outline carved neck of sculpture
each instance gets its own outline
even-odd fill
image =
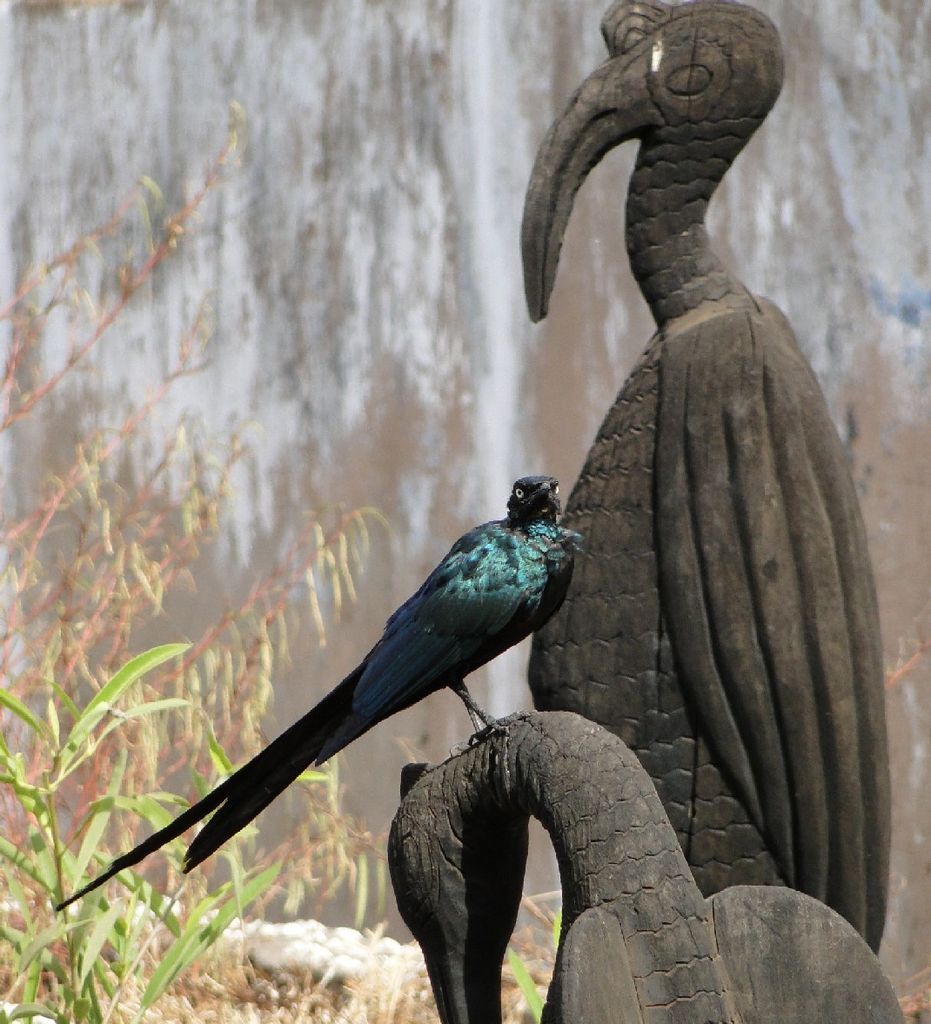
[[[610,56],[580,86],[541,144],[528,187],[522,229],[525,289],[532,320],[546,315],[563,237],[576,192],[593,167],[614,147],[634,138],[642,142],[627,198],[627,246],[633,270],[659,326],[709,302],[752,303],[745,288],[712,251],[704,226],[708,202],[732,162],[765,117],[779,93],[783,71],[778,36],[771,22],[753,9],[722,0],[701,0],[675,7],[657,0],[618,0],[604,17],[603,30]]]
[[[745,119],[738,123],[686,123],[654,129],[643,142],[630,183],[627,202],[626,243],[633,273],[659,327],[705,303],[733,298],[739,303],[752,301],[745,287],[713,251],[704,223],[709,201],[727,169],[760,121]]]
[[[552,1022],[686,1019],[655,1004],[673,979],[676,999],[706,1019],[731,1024],[725,977],[717,956],[710,908],[699,892],[654,788],[638,759],[617,737],[572,713],[550,712],[513,715],[506,728],[426,772],[407,790],[391,829],[389,852],[392,880],[402,915],[424,950],[444,1024],[500,1022],[500,970],[520,902],[525,860],[527,814],[538,818],[550,834],[559,866],[563,897],[563,914],[557,963],[542,1020]]]

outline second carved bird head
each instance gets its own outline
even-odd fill
[[[617,0],[602,18],[602,33],[611,56],[584,81],[550,129],[538,153],[527,192],[522,230],[525,287],[531,320],[538,321],[546,315],[564,233],[576,193],[593,167],[614,147],[632,138],[641,140],[641,164],[663,141],[664,133],[674,132],[677,147],[687,146],[690,131],[697,138],[708,132],[731,137],[723,149],[721,175],[774,104],[781,88],[783,69],[779,36],[769,19],[754,9],[729,0],[700,0],[676,6],[654,0]]]

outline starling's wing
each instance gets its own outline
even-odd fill
[[[829,901],[872,941],[884,909],[888,824],[888,785],[878,616],[862,521],[843,451],[819,388],[782,315],[767,303],[758,313],[718,316],[669,339],[662,356],[656,461],[657,544],[665,617],[677,659],[681,685],[722,767],[767,841],[789,884]]]
[[[391,617],[381,640],[372,651],[354,694],[353,710],[356,715],[380,717],[473,670],[521,638],[521,623],[529,622],[546,584],[546,569],[542,557],[499,523],[489,523],[470,532],[450,551],[417,593]]]

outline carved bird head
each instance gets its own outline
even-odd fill
[[[677,144],[688,140],[690,128],[695,138],[720,137],[721,166],[713,170],[715,184],[775,102],[782,84],[782,58],[778,35],[772,23],[758,11],[729,0],[699,0],[676,7],[657,0],[618,0],[604,16],[601,29],[611,56],[576,91],[563,114],[552,125],[538,153],[527,192],[522,230],[525,288],[531,320],[538,321],[546,315],[564,233],[576,192],[592,168],[614,147],[629,139],[641,139],[640,166],[663,138],[663,129],[676,129]],[[688,174],[688,152],[683,152],[683,173]]]

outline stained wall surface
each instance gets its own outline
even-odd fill
[[[324,501],[379,505],[393,524],[392,536],[378,538],[360,598],[322,652],[308,645],[298,667],[277,684],[274,733],[342,677],[453,539],[472,523],[501,515],[511,480],[525,472],[551,472],[570,486],[606,409],[652,330],[649,314],[630,277],[623,248],[623,198],[633,153],[621,149],[598,167],[578,197],[547,322],[532,328],[524,310],[517,243],[523,193],[537,143],[573,88],[604,56],[598,29],[603,0],[173,0],[84,4],[0,2],[0,295],[8,296],[28,263],[48,257],[111,214],[114,202],[143,173],[159,183],[170,206],[191,192],[223,138],[228,104],[236,99],[246,111],[250,133],[240,169],[211,198],[183,254],[101,349],[95,370],[24,447],[0,446],[0,485],[7,510],[28,495],[53,458],[54,441],[117,417],[155,379],[201,298],[208,295],[216,316],[210,366],[171,399],[219,431],[247,417],[261,425],[253,466],[237,480],[235,523],[225,556],[199,587],[205,617],[237,594],[272,560],[303,511]],[[781,29],[786,58],[786,88],[771,116],[728,175],[711,208],[710,227],[716,245],[754,291],[772,298],[787,313],[822,383],[859,487],[877,578],[888,669],[901,665],[931,626],[931,252],[931,7],[922,0],[755,0]],[[899,986],[931,961],[931,656],[915,666],[888,694],[894,797],[893,877],[883,961]],[[467,719],[454,697],[441,693],[385,725],[349,752],[343,773],[348,803],[381,830],[394,810],[399,769],[412,753],[434,759],[467,734]],[[523,649],[477,678],[475,692],[495,713],[527,705]],[[554,886],[550,863],[540,857],[531,885]],[[164,640],[179,639],[193,624],[167,617]],[[293,827],[270,811],[265,828]]]

